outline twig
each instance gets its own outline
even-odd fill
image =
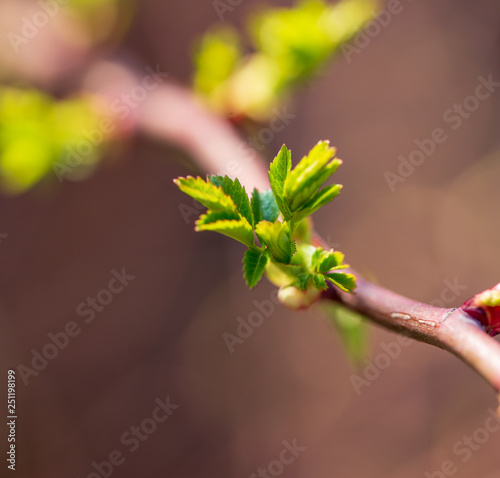
[[[439,308],[411,300],[370,282],[356,273],[358,284],[355,294],[347,294],[331,288],[322,295],[325,300],[335,300],[386,328],[449,351],[469,365],[489,383],[498,394],[500,390],[500,344],[486,333],[478,322],[462,310]],[[138,126],[146,132],[183,148],[208,173],[217,173],[224,171],[233,178],[237,175],[247,188],[269,189],[265,164],[255,151],[252,159],[242,156],[242,140],[228,122],[205,109],[188,91],[180,87],[167,84],[162,86],[142,104],[138,117]],[[237,166],[228,169],[230,163]]]
[[[441,308],[414,301],[367,281],[354,271],[349,271],[357,276],[357,285],[355,294],[348,294],[340,291],[332,286],[324,294],[324,299],[337,301],[351,309],[362,314],[369,319],[393,331],[449,351],[465,362],[488,382],[500,396],[500,344],[485,332],[479,322],[460,309],[453,309]]]

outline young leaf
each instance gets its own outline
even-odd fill
[[[212,211],[208,210],[206,214],[201,215],[199,219],[195,222],[198,228],[202,226],[207,225],[219,221],[237,221],[241,220],[241,216],[237,212],[233,211]]]
[[[290,173],[286,178],[283,188],[283,196],[291,211],[294,212],[299,210],[304,207],[307,203],[317,196],[319,189],[324,183],[337,169],[341,162],[339,159],[335,159],[336,149],[330,147],[328,141],[321,141],[309,152]]]
[[[300,274],[297,279],[297,282],[298,288],[304,291],[306,290],[311,279],[311,274],[303,273],[305,274]]]
[[[195,68],[194,87],[198,92],[210,97],[212,106],[217,107],[218,105],[213,97],[218,88],[225,82],[237,66],[242,54],[242,50],[240,38],[237,30],[227,27],[207,32],[202,38],[197,48],[195,55]]]
[[[312,257],[311,263],[314,270],[319,273],[326,273],[334,269],[340,268],[344,268],[349,267],[342,264],[345,255],[338,251],[334,253],[333,249],[329,251],[324,250],[321,248],[317,248]]]
[[[237,210],[249,223],[253,228],[254,221],[249,199],[244,187],[240,183],[238,179],[233,180],[227,176],[224,177],[220,176],[209,176],[209,181],[216,186],[221,187],[224,193],[232,199],[235,205]]]
[[[340,289],[345,292],[353,292],[356,286],[356,277],[352,274],[338,272],[336,273],[330,273],[324,274],[325,278],[331,282]]]
[[[267,190],[260,192],[255,188],[253,191],[251,203],[255,224],[263,220],[271,222],[275,222],[279,215],[279,210],[272,190]]]
[[[320,290],[326,290],[327,288],[327,286],[325,278],[323,274],[313,274],[313,282],[316,288]]]
[[[237,220],[218,219],[217,215],[211,212],[207,213],[209,214],[202,215],[196,223],[196,231],[212,231],[220,233],[232,238],[251,248],[254,244],[254,236],[253,229],[245,218]]]
[[[261,243],[266,245],[274,258],[278,262],[289,264],[296,248],[292,236],[290,226],[286,223],[277,222],[273,223],[266,221],[262,221],[257,224],[255,231]]]
[[[343,186],[336,184],[324,188],[298,211],[294,217],[295,221],[303,217],[311,215],[319,209],[334,199],[340,192]]]
[[[220,175],[211,175],[207,178],[209,182],[218,187],[222,187],[222,185],[224,181],[224,177]]]
[[[195,178],[190,176],[187,177],[175,179],[174,182],[182,191],[190,196],[212,211],[236,211],[236,207],[232,199],[224,193],[222,189],[209,182],[207,182],[200,177]]]
[[[252,247],[246,251],[243,260],[244,276],[248,286],[251,288],[255,287],[261,279],[266,269],[266,267],[269,261],[269,253],[266,251],[262,251],[256,247]]]
[[[269,174],[270,184],[276,200],[276,202],[285,219],[290,219],[290,212],[283,198],[283,191],[284,185],[291,168],[291,152],[284,144],[280,151],[273,161],[270,166]]]

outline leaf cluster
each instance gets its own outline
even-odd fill
[[[101,151],[107,140],[104,134],[102,144],[97,144],[85,150],[84,154],[79,153],[79,147],[83,142],[90,144],[86,132],[98,129],[102,119],[95,113],[88,98],[83,97],[59,100],[33,89],[24,89],[12,87],[0,87],[0,185],[3,190],[14,194],[23,192],[33,186],[53,169],[57,175],[60,167],[71,172],[73,178],[78,178],[84,170],[87,174],[99,160]]]
[[[271,190],[261,191],[254,189],[250,199],[238,179],[233,180],[226,176],[210,176],[205,180],[199,177],[179,178],[173,181],[183,191],[209,209],[196,222],[196,231],[215,231],[239,241],[248,248],[243,259],[244,278],[251,289],[255,287],[266,271],[270,280],[281,287],[292,286],[303,291],[313,288],[319,291],[326,289],[328,281],[345,292],[352,292],[356,284],[354,276],[344,271],[348,266],[343,264],[344,256],[341,252],[314,247],[309,243],[312,234],[309,216],[336,197],[342,189],[340,185],[323,186],[342,161],[335,157],[336,150],[326,141],[320,141],[292,170],[291,153],[284,145],[270,166],[269,175]]]
[[[246,116],[259,121],[268,117],[276,103],[297,84],[305,81],[320,70],[339,47],[353,36],[372,18],[378,4],[373,0],[346,0],[333,4],[320,0],[303,0],[291,7],[266,7],[253,14],[248,21],[247,30],[252,52],[247,54],[243,47],[244,42],[237,31],[227,26],[214,28],[202,36],[195,54],[195,66],[194,87],[203,96],[212,107],[227,115]]]

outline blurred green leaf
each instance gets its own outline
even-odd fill
[[[79,23],[83,23],[90,35],[91,39],[94,44],[107,40],[111,37],[120,36],[126,31],[132,20],[136,1],[130,0],[55,0],[59,3],[64,4],[63,8],[71,12],[72,16],[78,18]]]
[[[222,95],[221,86],[235,69],[242,55],[239,36],[237,32],[230,28],[225,28],[206,33],[201,40],[195,54],[195,67],[194,86],[195,90],[207,97],[212,96],[212,105],[218,109],[223,108],[224,104],[218,105],[219,102],[223,102],[223,98],[217,98],[217,88]]]
[[[268,8],[253,16],[249,29],[253,40],[258,50],[278,64],[280,74],[279,83],[282,89],[315,73],[336,50],[340,45],[351,37],[368,21],[372,18],[376,5],[375,1],[365,0],[345,0],[336,4],[332,4],[319,0],[304,0],[299,2],[292,8]]]
[[[75,178],[82,169],[92,169],[97,163],[109,139],[106,133],[99,131],[100,117],[93,111],[89,99],[84,97],[65,100],[57,100],[36,90],[26,90],[10,87],[0,87],[0,183],[3,190],[12,193],[21,193],[34,185],[58,165],[62,165],[68,178]],[[89,133],[98,131],[100,140],[89,140]]]
[[[320,290],[326,290],[328,287],[325,278],[323,274],[313,274],[313,281],[316,288]]]
[[[218,110],[227,114],[245,115],[257,120],[269,118],[278,102],[297,84],[304,81],[320,70],[341,45],[353,36],[373,17],[378,5],[375,0],[343,0],[335,4],[317,0],[301,0],[291,7],[264,7],[250,17],[247,28],[255,51],[244,55],[241,50],[239,37],[235,31],[226,29],[207,33],[200,43],[195,60],[197,70],[194,80],[197,90],[204,94],[209,103],[215,106]]]
[[[369,329],[362,315],[358,314],[339,304],[329,302],[325,302],[322,306],[322,308],[336,329],[345,347],[347,353],[350,359],[355,366],[360,366],[363,360],[367,357],[369,350]]]
[[[253,40],[258,50],[274,60],[279,66],[279,84],[282,88],[288,83],[294,82],[312,73],[318,65],[328,57],[331,49],[331,42],[330,37],[325,29],[320,27],[320,20],[327,7],[323,1],[301,1],[293,8],[282,8],[266,9],[254,16],[250,24],[250,32]]]
[[[310,281],[312,277],[312,275],[307,273],[303,273],[298,276],[297,281],[297,285],[300,290],[305,291],[307,288]]]

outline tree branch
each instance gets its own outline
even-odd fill
[[[334,300],[363,315],[369,319],[393,331],[403,334],[419,341],[427,343],[449,351],[465,362],[480,375],[500,394],[500,344],[493,338],[486,333],[480,323],[461,309],[451,309],[435,307],[409,299],[377,285],[371,283],[363,278],[356,272],[351,270],[357,277],[357,287],[354,294],[345,293],[331,286],[323,295],[325,300]]]
[[[491,385],[498,394],[500,390],[500,344],[486,333],[479,322],[462,310],[440,308],[417,302],[369,282],[354,272],[359,282],[354,294],[344,293],[333,287],[323,293],[323,299],[336,301],[361,314],[386,328],[449,351],[469,365]],[[243,155],[242,140],[228,122],[205,109],[189,92],[177,86],[167,84],[162,86],[142,104],[138,117],[138,127],[148,133],[183,148],[208,173],[218,173],[223,171],[233,178],[237,175],[247,188],[269,189],[265,162],[260,160],[256,151],[251,160]],[[229,162],[237,166],[228,169]]]

